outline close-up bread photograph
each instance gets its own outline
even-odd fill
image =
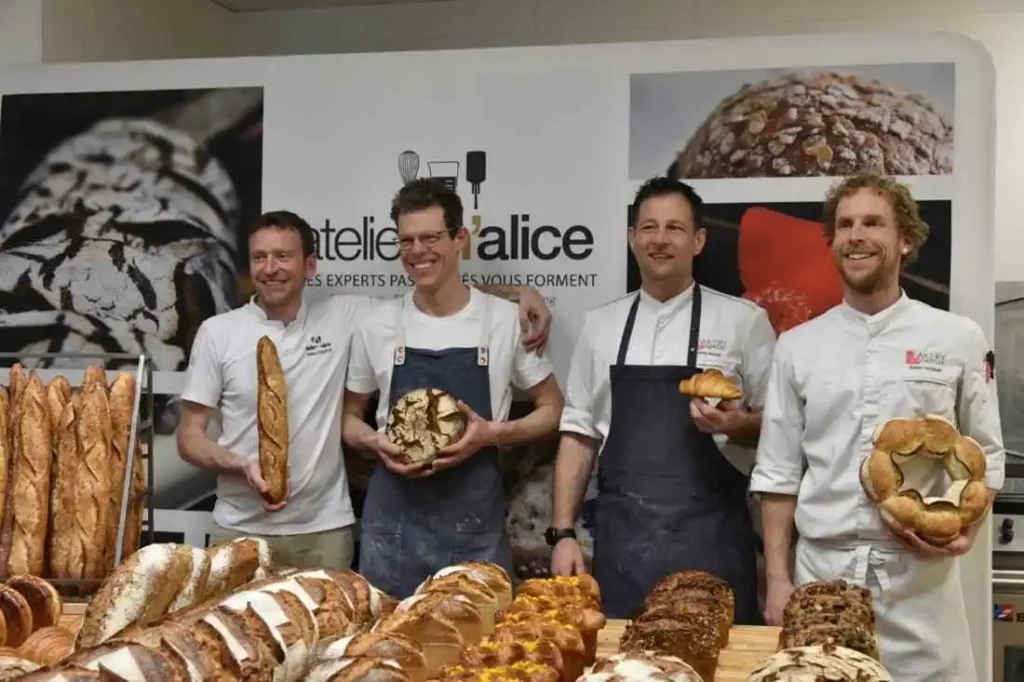
[[[897,176],[937,176],[953,174],[954,120],[954,65],[949,63],[875,64],[857,66],[635,74],[631,77],[630,178],[644,178],[659,172],[683,180],[762,178],[841,177],[871,172]]]

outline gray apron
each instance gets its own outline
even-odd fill
[[[512,572],[511,550],[505,526],[506,503],[500,474],[497,448],[482,449],[457,466],[420,479],[409,479],[378,464],[370,478],[361,523],[359,563],[361,573],[374,585],[397,599],[408,597],[425,578],[443,568],[462,561],[473,560],[493,562]],[[406,392],[420,387],[444,390],[465,403],[484,420],[492,419],[488,365],[490,302],[484,297],[479,347],[453,348],[437,351],[405,347],[404,306],[398,306],[397,335],[390,389],[390,406]]]
[[[757,599],[756,536],[747,504],[748,480],[722,454],[711,435],[700,432],[689,416],[689,398],[679,393],[679,382],[701,371],[696,367],[701,313],[701,289],[694,284],[687,366],[626,366],[625,361],[639,303],[639,293],[630,308],[615,364],[610,369],[612,416],[609,433],[599,459],[594,542],[593,574],[601,587],[604,610],[608,618],[630,618],[660,577],[682,570],[702,570],[728,581],[735,593],[737,624],[761,623]]]

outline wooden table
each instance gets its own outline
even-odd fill
[[[750,673],[758,664],[777,650],[779,629],[774,627],[737,626],[732,629],[728,647],[721,652],[715,682],[745,682]],[[600,658],[618,653],[619,640],[627,622],[623,620],[609,620],[606,626],[599,632],[597,653]],[[81,624],[81,617],[85,609],[85,603],[71,603],[66,605],[60,624],[75,635]]]
[[[736,626],[731,629],[729,644],[727,648],[721,652],[715,682],[746,682],[749,675],[761,661],[776,652],[779,633],[779,629],[775,627]],[[624,620],[609,620],[605,628],[598,633],[598,657],[608,656],[618,652],[618,644],[626,623]]]

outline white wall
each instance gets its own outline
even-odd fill
[[[42,36],[43,30],[43,0],[0,0],[0,66],[39,63],[43,58]]]

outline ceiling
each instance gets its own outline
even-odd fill
[[[235,12],[248,12],[326,8],[334,8],[394,4],[411,4],[429,2],[443,2],[448,0],[209,0],[215,4]]]

